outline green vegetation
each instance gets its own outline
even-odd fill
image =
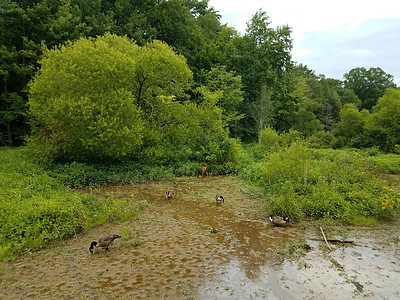
[[[241,35],[233,28],[221,24],[219,15],[206,1],[186,0],[134,1],[130,0],[112,1],[98,0],[89,5],[79,0],[20,2],[0,0],[0,146],[25,146],[14,150],[6,148],[0,150],[0,215],[2,219],[0,235],[0,258],[41,247],[53,241],[73,235],[92,226],[108,221],[134,218],[139,207],[116,199],[99,199],[90,194],[82,195],[71,191],[67,187],[81,187],[198,175],[200,165],[208,165],[207,174],[235,174],[266,189],[265,213],[284,214],[295,220],[310,218],[336,220],[356,224],[370,224],[393,217],[400,203],[397,177],[400,173],[400,91],[393,83],[393,76],[378,68],[355,68],[344,75],[345,81],[318,76],[306,66],[295,64],[291,58],[291,29],[287,26],[272,28],[267,14],[260,10],[249,20],[245,34]]]
[[[70,190],[53,177],[50,172],[28,160],[26,149],[13,149],[1,148],[0,153],[0,217],[2,221],[0,225],[0,260],[16,255],[38,249],[54,241],[69,237],[91,227],[110,221],[135,219],[140,208],[137,204],[118,199],[109,199],[99,198],[92,194],[83,194]]]
[[[383,174],[400,174],[400,155],[384,154],[375,150],[361,151],[356,149],[340,150],[310,148],[305,140],[299,139],[297,132],[279,135],[271,129],[266,129],[261,144],[249,145],[239,151],[238,163],[213,164],[207,169],[209,175],[237,173],[243,178],[262,187],[265,193],[264,212],[270,214],[288,215],[293,220],[304,220],[308,218],[330,220],[359,225],[372,225],[381,220],[389,220],[395,217],[400,203],[399,180],[393,181],[384,180]],[[81,187],[120,183],[135,183],[143,180],[166,179],[181,175],[198,176],[200,164],[188,161],[179,165],[160,166],[142,165],[128,160],[117,164],[104,164],[72,163],[58,164],[48,168],[31,161],[27,148],[11,149],[3,147],[0,151],[0,212],[2,221],[0,229],[0,259],[8,258],[13,255],[38,249],[50,243],[73,235],[105,222],[135,219],[141,207],[134,203],[118,197],[98,198],[93,194],[82,194],[71,190],[66,186]]]
[[[182,101],[192,75],[184,57],[175,53],[168,45],[157,40],[140,47],[126,37],[108,34],[91,40],[83,38],[66,46],[47,51],[40,63],[42,67],[30,85],[30,96],[29,101],[32,132],[29,138],[28,144],[38,157],[57,162],[77,161],[81,162],[118,161],[124,158],[137,159],[142,163],[163,164],[187,159],[212,162],[223,162],[231,158],[235,140],[230,139],[222,121],[222,110],[217,104],[222,95],[219,90],[213,92],[204,87],[198,87],[200,103]]]
[[[222,24],[219,14],[205,0],[115,1],[98,0],[90,5],[77,0],[59,1],[43,0],[32,2],[0,0],[0,124],[0,146],[22,146],[30,130],[34,130],[31,140],[40,143],[40,133],[52,138],[45,150],[58,159],[83,160],[69,149],[80,148],[85,160],[103,159],[104,155],[115,158],[132,155],[141,159],[166,162],[179,159],[174,155],[178,149],[191,159],[198,155],[185,145],[187,138],[198,147],[205,147],[212,152],[215,144],[228,143],[223,137],[227,134],[246,142],[258,141],[263,128],[271,127],[281,133],[294,129],[306,137],[319,141],[323,132],[335,135],[323,137],[328,146],[347,146],[359,148],[378,146],[382,150],[396,153],[398,141],[389,130],[385,111],[396,104],[397,95],[387,95],[384,107],[374,108],[388,88],[396,88],[393,76],[378,68],[354,68],[344,75],[345,81],[328,78],[292,61],[292,28],[285,25],[273,28],[266,12],[260,10],[253,14],[243,35],[233,28]],[[348,127],[350,114],[356,116],[361,108],[361,113],[354,122],[360,133]],[[222,126],[228,133],[222,131],[208,139],[210,131],[214,133],[215,126]],[[354,104],[353,111],[341,114],[341,110],[347,104]],[[75,143],[66,143],[75,133],[80,140]],[[196,131],[196,127],[209,129],[203,136]],[[143,128],[151,130],[151,134],[143,135]],[[370,112],[375,115],[370,120],[365,120]],[[218,115],[222,124],[217,124]]]
[[[385,181],[380,178],[381,174],[392,173],[399,174],[400,156],[353,149],[342,150],[324,149],[314,149],[309,147],[306,141],[294,139],[292,143],[288,144],[289,137],[293,137],[293,133],[280,135],[270,129],[266,129],[262,136],[269,134],[269,139],[262,139],[267,144],[265,148],[264,144],[252,146],[240,160],[239,174],[243,177],[264,187],[267,197],[265,201],[265,211],[271,214],[287,215],[294,220],[301,220],[306,218],[339,220],[342,222],[360,225],[371,223],[371,218],[375,220],[384,220],[392,218],[397,212],[392,209],[400,205],[400,193],[397,187],[398,183]],[[269,151],[262,151],[265,149],[272,149]]]

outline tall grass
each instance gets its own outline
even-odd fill
[[[388,155],[379,152],[371,156],[368,151],[352,150],[315,149],[309,148],[307,142],[300,140],[296,140],[291,143],[278,147],[269,147],[269,151],[262,150],[263,145],[250,146],[241,161],[243,161],[239,170],[241,176],[264,187],[266,195],[265,206],[266,213],[273,214],[287,215],[293,219],[316,218],[333,219],[353,224],[360,224],[371,219],[380,220],[393,218],[400,203],[400,193],[398,189],[380,178],[382,173],[399,173],[400,165],[400,156]],[[276,136],[273,144],[278,144]],[[260,158],[259,153],[264,153]]]
[[[400,192],[393,183],[381,179],[383,173],[400,174],[400,156],[392,154],[388,155],[373,149],[363,151],[355,150],[312,149],[294,132],[281,136],[276,134],[271,137],[263,137],[261,145],[245,145],[237,162],[231,162],[220,165],[209,165],[206,172],[211,175],[236,173],[265,189],[265,213],[286,215],[294,219],[315,218],[332,219],[355,224],[361,224],[390,218],[394,216],[400,204]],[[0,147],[0,260],[43,247],[54,241],[74,235],[88,228],[109,221],[132,219],[136,217],[141,207],[118,197],[109,199],[99,198],[91,194],[83,194],[73,191],[69,187],[97,186],[113,183],[132,183],[153,179],[161,180],[183,175],[194,176],[200,175],[200,163],[187,161],[166,166],[156,166],[142,165],[137,162],[127,161],[116,164],[92,165],[75,162],[46,168],[31,161],[25,148],[11,149]]]
[[[86,229],[110,220],[132,219],[136,217],[140,207],[131,202],[115,199],[102,199],[90,194],[83,195],[68,188],[57,178],[44,168],[30,161],[24,148],[14,149],[0,148],[0,260],[43,247],[54,241],[74,235]]]
[[[71,187],[76,187],[99,186],[118,183],[136,183],[147,180],[167,180],[177,176],[198,176],[200,173],[200,164],[197,162],[185,161],[164,166],[160,165],[148,165],[128,160],[128,161],[111,164],[90,164],[74,162],[70,163],[56,165],[51,168],[51,175],[64,184]],[[216,175],[231,174],[236,172],[236,165],[231,163],[225,163],[220,165],[214,164],[209,165],[207,169],[207,174],[212,175]]]

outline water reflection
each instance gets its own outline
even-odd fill
[[[208,177],[204,178],[180,180],[168,182],[145,183],[134,186],[129,185],[104,187],[99,190],[99,194],[118,193],[123,197],[134,195],[135,200],[145,200],[153,207],[161,208],[163,214],[175,219],[179,223],[186,223],[201,230],[201,234],[210,236],[205,243],[206,249],[213,253],[213,257],[224,263],[228,263],[232,260],[238,262],[246,277],[254,280],[260,273],[260,268],[267,263],[276,264],[282,261],[281,257],[274,255],[277,248],[289,239],[300,238],[302,233],[295,228],[273,227],[268,221],[257,218],[251,218],[250,207],[255,200],[250,200],[233,185],[229,182],[215,186],[216,177]],[[215,199],[216,193],[224,196],[225,200],[224,204],[216,204]],[[174,196],[170,202],[165,199],[165,190],[173,192]],[[212,228],[218,229],[218,233],[211,235],[209,233]]]
[[[275,253],[308,234],[314,237],[321,233],[310,226],[307,230],[302,230],[296,226],[284,228],[271,226],[267,220],[256,213],[259,209],[253,207],[259,199],[250,199],[247,194],[242,192],[243,185],[231,177],[205,177],[201,178],[184,178],[169,182],[153,182],[136,185],[112,186],[100,188],[93,192],[106,196],[141,202],[145,200],[149,203],[147,211],[137,221],[105,224],[61,243],[57,246],[33,254],[29,258],[3,264],[0,274],[0,299],[51,299],[55,298],[120,299],[319,299],[380,299],[400,299],[400,261],[398,255],[398,227],[383,227],[377,231],[351,228],[346,237],[357,242],[350,248],[339,248],[329,253],[320,251],[316,241],[307,240],[314,249],[305,255],[291,259]],[[124,236],[112,245],[111,251],[93,255],[88,252],[89,243],[103,233],[132,233],[141,243],[132,243],[132,238]],[[225,201],[221,206],[215,203],[216,194],[222,194]],[[174,194],[173,200],[166,200],[165,190],[171,190]],[[210,233],[213,226],[219,233]]]

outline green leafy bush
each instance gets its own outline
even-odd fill
[[[134,91],[128,88],[135,79],[135,68],[139,47],[127,38],[118,37],[108,34],[97,39],[81,39],[45,52],[44,56],[40,62],[41,68],[29,86],[30,90],[29,105],[33,128],[29,143],[33,149],[43,155],[54,159],[67,161],[76,160],[84,161],[108,159],[118,159],[138,150],[142,142],[144,123],[141,116],[141,110],[135,99]]]
[[[373,145],[378,146],[384,151],[390,152],[394,153],[400,144],[400,125],[399,121],[400,117],[400,88],[388,88],[383,96],[379,98],[371,114],[367,119],[364,126],[366,133],[370,138]]]
[[[143,164],[154,165],[166,165],[191,160],[222,164],[235,159],[236,141],[229,138],[226,119],[221,108],[224,93],[220,90],[211,91],[205,87],[199,87],[191,101],[183,101],[188,99],[186,92],[190,87],[192,73],[186,63],[186,59],[162,41],[154,41],[140,47],[131,39],[110,34],[93,38],[83,38],[46,51],[40,62],[41,68],[37,73],[29,86],[29,111],[31,119],[32,133],[28,139],[28,144],[37,158],[49,160],[50,163],[78,162],[82,163],[111,163],[120,162],[126,159],[139,161]],[[72,172],[80,167],[72,165]]]
[[[389,170],[388,166],[392,166],[388,161],[399,161],[397,157],[384,158],[383,153],[370,157],[359,150],[309,149],[304,142],[295,142],[288,146],[277,148],[264,156],[261,160],[255,156],[243,156],[244,162],[240,164],[239,175],[264,187],[266,193],[265,210],[271,214],[287,215],[293,219],[301,219],[306,217],[332,219],[359,224],[366,220],[370,223],[371,217],[377,220],[393,217],[395,209],[399,205],[400,194],[398,190],[387,182],[378,178],[380,174]]]
[[[90,194],[82,194],[68,189],[53,175],[49,171],[27,159],[27,152],[25,148],[15,149],[4,149],[0,150],[0,220],[0,260],[8,258],[26,251],[38,249],[58,240],[71,236],[93,226],[109,221],[121,220],[135,218],[140,207],[135,204],[117,199],[111,199],[99,198]],[[97,173],[91,168],[76,164],[68,169],[75,181],[81,184],[99,180],[90,174]]]

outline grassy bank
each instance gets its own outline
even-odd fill
[[[309,148],[303,141],[296,141],[288,145],[279,146],[263,152],[262,146],[258,145],[249,147],[241,160],[240,175],[245,178],[264,187],[266,196],[265,205],[265,212],[272,214],[288,215],[294,220],[300,220],[308,218],[317,219],[334,220],[357,225],[370,225],[382,220],[389,220],[396,216],[396,209],[400,204],[399,177],[392,177],[388,180],[387,174],[400,174],[400,155],[386,154],[373,150],[362,151],[351,149],[341,150]]]
[[[289,215],[293,220],[316,219],[333,220],[348,224],[363,225],[372,225],[379,221],[393,219],[398,213],[397,208],[400,204],[399,180],[400,168],[400,155],[384,154],[374,149],[363,151],[349,149],[345,150],[315,149],[310,148],[302,141],[297,140],[270,147],[263,145],[246,145],[236,163],[221,165],[209,165],[207,171],[208,175],[237,174],[251,183],[263,187],[265,192],[264,210],[265,214]],[[75,191],[70,187],[82,187],[121,183],[134,183],[145,180],[164,180],[179,176],[199,176],[199,162],[185,162],[180,165],[160,166],[146,166],[127,161],[116,164],[92,165],[73,162],[46,168],[30,161],[26,148],[11,149],[0,148],[0,216],[2,221],[0,225],[0,259],[5,259],[41,248],[53,242],[76,234],[94,226],[111,221],[135,219],[141,208],[126,199],[110,198],[98,198],[92,194],[83,194]]]
[[[135,219],[140,208],[132,203],[117,199],[102,199],[90,194],[83,195],[68,188],[56,177],[47,170],[29,161],[24,148],[13,149],[1,148],[0,153],[0,216],[1,220],[0,227],[0,260],[8,258],[43,247],[55,241],[71,236],[89,228],[108,221]]]

